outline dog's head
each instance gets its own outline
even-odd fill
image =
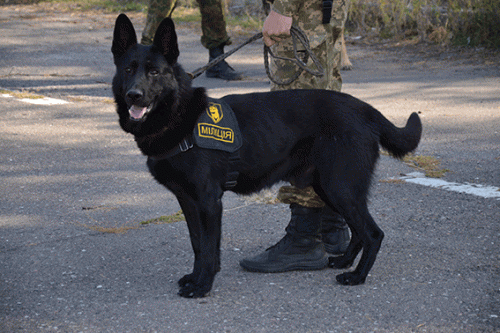
[[[116,71],[113,81],[113,92],[118,108],[118,112],[120,119],[120,124],[124,130],[135,135],[145,135],[145,131],[151,132],[151,126],[156,127],[161,118],[165,118],[165,111],[175,109],[179,101],[179,93],[181,82],[185,74],[177,63],[179,52],[176,34],[173,21],[169,18],[164,19],[157,30],[154,39],[153,45],[149,46],[138,44],[135,30],[130,20],[125,14],[120,14],[116,21],[113,38],[112,49]]]

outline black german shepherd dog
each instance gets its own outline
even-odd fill
[[[141,152],[148,157],[147,164],[154,178],[175,194],[186,218],[195,259],[193,272],[181,278],[179,295],[185,297],[202,297],[210,292],[216,274],[220,269],[220,254],[222,199],[229,172],[238,171],[237,184],[230,190],[239,194],[250,194],[281,181],[287,181],[301,188],[311,185],[325,203],[344,217],[352,233],[350,245],[343,256],[330,258],[330,267],[349,268],[362,249],[362,256],[355,270],[338,275],[336,280],[342,285],[356,285],[364,282],[376,258],[384,235],[368,212],[367,198],[372,176],[379,153],[379,144],[398,159],[416,149],[421,137],[422,126],[418,114],[412,113],[403,129],[396,127],[373,107],[347,94],[323,90],[295,90],[225,96],[221,99],[232,108],[240,128],[242,140],[238,162],[231,166],[230,159],[233,154],[225,151],[203,148],[196,145],[178,148],[192,133],[199,117],[206,111],[208,103],[204,88],[192,88],[190,79],[177,62],[179,51],[173,20],[166,18],[159,26],[151,46],[138,45],[133,25],[126,15],[122,14],[116,20],[112,48],[116,70],[113,82],[113,91],[122,130],[133,134]]]

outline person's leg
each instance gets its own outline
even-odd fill
[[[209,61],[210,61],[224,54],[224,46],[232,44],[226,30],[226,24],[221,0],[197,0],[200,10],[202,18],[202,33],[201,44],[209,50]],[[234,70],[225,60],[205,71],[208,78],[220,78],[226,80],[240,80],[243,76]]]
[[[150,0],[148,10],[145,28],[142,33],[141,44],[146,45],[151,45],[153,42],[154,36],[158,27],[164,18],[171,16],[176,4],[177,0]]]
[[[329,207],[325,206],[322,212],[321,237],[327,253],[335,255],[340,255],[345,253],[350,242],[350,236],[348,227],[344,219],[340,214]]]
[[[286,234],[279,242],[262,253],[250,258],[243,259],[240,264],[245,270],[270,273],[294,270],[314,270],[326,268],[327,264],[328,253],[337,255],[341,254],[346,250],[349,243],[349,233],[345,222],[338,213],[325,206],[323,202],[310,186],[302,190],[293,186],[284,186],[279,189],[278,198],[282,203],[290,204],[291,218],[286,230]]]
[[[240,261],[240,265],[245,269],[249,271],[270,273],[274,273],[295,270],[314,270],[326,268],[328,264],[328,258],[321,240],[320,230],[321,220],[321,208],[305,207],[295,203],[290,205],[291,215],[291,219],[286,229],[286,234],[279,242],[262,253],[251,258],[247,258]]]

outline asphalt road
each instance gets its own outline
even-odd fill
[[[246,273],[237,262],[266,248],[281,238],[289,217],[287,205],[266,203],[275,189],[250,197],[239,197],[229,192],[224,199],[222,267],[209,298],[185,299],[178,297],[176,281],[191,270],[193,258],[185,222],[140,225],[141,221],[175,213],[179,208],[173,196],[153,181],[132,138],[120,130],[111,99],[110,84],[114,69],[110,49],[114,15],[86,15],[40,10],[35,7],[0,7],[0,89],[32,92],[68,103],[49,105],[31,103],[41,101],[2,93],[0,131],[0,332],[500,332],[500,196],[485,197],[405,182],[398,178],[417,170],[382,155],[371,192],[370,210],[387,236],[366,284],[354,287],[339,286],[335,281],[336,270],[274,274]],[[348,46],[355,70],[343,73],[344,91],[371,103],[400,127],[412,111],[420,111],[424,126],[424,137],[416,154],[435,157],[448,172],[440,179],[452,183],[500,186],[500,58],[484,51],[431,53],[417,46],[367,45],[360,43]],[[232,56],[228,62],[246,75],[246,80],[234,83],[200,77],[193,84],[206,87],[212,97],[238,92],[266,91],[270,88],[262,65],[261,44],[257,43]],[[185,26],[179,30],[180,61],[189,72],[205,64],[208,55],[199,42],[199,31]],[[139,31],[144,25],[143,15],[132,16]]]

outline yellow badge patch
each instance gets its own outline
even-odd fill
[[[218,140],[223,142],[232,143],[234,142],[234,133],[232,129],[228,128],[221,127],[205,123],[198,123],[198,132],[200,137],[208,138]]]
[[[215,124],[216,124],[221,121],[223,117],[222,108],[220,104],[212,103],[211,102],[208,108],[207,107],[207,112],[208,116],[212,119]]]
[[[198,132],[200,137],[202,137],[216,140],[229,143],[234,143],[234,131],[230,128],[222,127],[207,123],[198,122]],[[220,122],[224,116],[223,113],[221,104],[209,102],[209,106],[206,111],[211,120],[216,124]]]
[[[222,100],[209,98],[206,112],[203,112],[198,119],[198,121],[194,131],[194,140],[196,145],[202,148],[222,150],[222,151],[233,152],[237,151],[242,146],[242,139],[237,120],[233,110]]]

